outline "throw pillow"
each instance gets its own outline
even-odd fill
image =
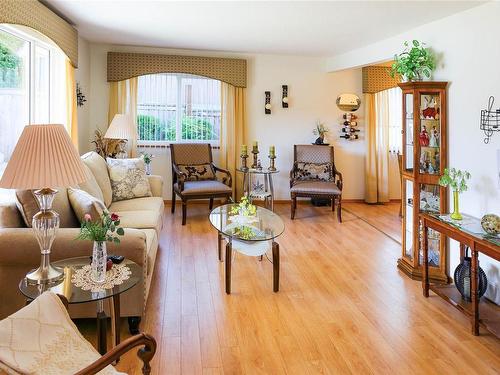
[[[107,161],[112,190],[112,201],[118,201],[132,199],[142,197],[147,197],[152,196],[150,185],[146,174],[144,161],[142,158],[128,159],[116,159],[108,158]]]
[[[72,228],[79,227],[79,223],[71,206],[68,197],[67,188],[56,189],[58,192],[55,196],[52,206],[52,209],[59,214],[60,220],[60,228]],[[38,201],[34,195],[32,190],[16,190],[16,204],[27,227],[32,228],[32,219],[34,215],[40,211]]]
[[[80,189],[88,193],[94,197],[99,199],[99,200],[104,202],[104,196],[100,187],[96,179],[91,170],[86,164],[82,163],[87,175],[87,180],[83,182],[78,185],[79,189]]]
[[[305,181],[309,180],[332,181],[332,167],[331,163],[310,163],[298,162],[297,165],[296,175],[298,180],[302,180]]]
[[[102,216],[102,215],[107,209],[103,202],[84,191],[79,189],[68,188],[68,197],[72,207],[81,224],[84,220],[84,216],[89,213],[93,222]]]
[[[216,178],[214,170],[212,164],[208,163],[206,164],[180,165],[178,165],[179,170],[187,175],[187,181],[213,180]]]

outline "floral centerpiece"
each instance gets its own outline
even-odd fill
[[[85,214],[84,220],[81,224],[80,233],[76,239],[79,240],[89,240],[94,242],[91,267],[91,277],[93,281],[100,283],[105,281],[107,261],[107,255],[106,242],[120,243],[119,236],[124,236],[124,229],[119,227],[120,219],[118,215],[114,213],[110,214],[108,212],[104,212],[102,216],[94,222],[90,214]]]
[[[256,237],[259,231],[259,229],[251,224],[259,221],[257,217],[257,207],[251,203],[247,193],[241,199],[240,203],[231,207],[230,212],[231,223],[225,228],[232,231],[233,235],[245,240],[250,240]]]
[[[147,175],[151,175],[152,173],[151,167],[152,159],[154,158],[154,154],[142,153],[142,157],[144,161],[146,168],[146,173]]]
[[[316,127],[313,131],[313,134],[318,136],[319,137],[315,140],[315,144],[324,144],[325,135],[329,130],[324,124],[319,121],[317,121]]]
[[[464,170],[464,171],[453,168],[445,168],[444,173],[439,180],[439,184],[442,186],[450,186],[453,191],[454,211],[450,217],[455,220],[462,220],[462,216],[459,211],[459,194],[467,190],[468,189],[467,182],[470,179],[471,175],[468,171]]]

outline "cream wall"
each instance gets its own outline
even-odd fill
[[[335,100],[338,94],[345,92],[357,93],[361,98],[361,73],[360,69],[328,74],[325,72],[324,59],[294,56],[226,54],[203,51],[191,51],[154,48],[90,44],[90,96],[92,100],[90,113],[86,131],[87,138],[91,139],[96,126],[106,129],[108,105],[108,84],[106,80],[106,57],[108,51],[161,53],[235,57],[246,58],[248,62],[247,114],[248,120],[247,143],[258,139],[262,152],[263,165],[267,164],[267,150],[270,144],[276,145],[277,159],[277,166],[281,171],[275,181],[276,199],[289,199],[289,185],[288,174],[293,160],[293,144],[308,143],[316,139],[312,133],[316,120],[320,119],[330,128],[329,141],[335,146],[337,168],[344,174],[344,199],[362,199],[364,195],[364,132],[361,133],[361,140],[350,142],[339,138],[341,113],[336,107]],[[165,176],[165,186],[164,197],[170,200],[170,164],[169,149],[158,148],[151,150],[156,157],[153,161],[153,172]],[[288,109],[281,108],[281,87],[284,83],[289,85],[290,104]],[[264,91],[272,91],[272,115],[264,115]],[[358,113],[363,116],[363,106]],[[361,129],[363,129],[363,119],[361,118]]]
[[[400,50],[404,40],[418,39],[424,41],[435,50],[441,60],[434,76],[435,80],[450,81],[448,94],[449,162],[450,166],[469,170],[472,175],[469,191],[461,195],[461,211],[480,217],[489,211],[500,215],[500,167],[497,158],[500,147],[500,133],[494,134],[489,144],[483,142],[484,135],[479,128],[480,110],[486,108],[489,96],[494,95],[497,99],[494,108],[500,108],[500,76],[498,72],[498,61],[500,61],[500,45],[498,41],[500,26],[498,19],[500,12],[500,2],[492,2],[417,28],[397,36],[342,55],[330,58],[327,62],[328,70],[335,71],[359,66],[389,59]],[[491,298],[500,304],[500,267],[498,262],[482,256],[480,262],[490,281],[487,294]],[[451,245],[450,270],[454,270],[459,261],[458,256],[457,243]]]
[[[79,128],[78,127],[79,143],[79,151],[82,153],[88,150],[90,146],[88,135],[90,116],[90,108],[91,104],[90,95],[90,46],[88,41],[80,37],[78,39],[78,46],[79,66],[75,71],[75,81],[80,84],[81,89],[87,100],[83,106],[77,108],[77,112]]]

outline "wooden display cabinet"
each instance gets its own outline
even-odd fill
[[[439,186],[438,181],[447,166],[447,109],[446,92],[447,82],[437,82],[423,81],[402,83],[398,84],[402,90],[403,117],[402,178],[401,194],[402,198],[402,255],[398,262],[398,268],[413,279],[422,279],[423,269],[422,232],[422,225],[419,218],[419,213],[448,213],[448,199],[447,188]],[[429,250],[429,277],[432,282],[447,283],[449,279],[447,272],[447,243],[446,238],[433,230],[429,230],[428,238]]]

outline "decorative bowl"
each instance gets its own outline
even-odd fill
[[[492,214],[487,214],[482,217],[481,221],[481,225],[484,231],[489,234],[492,235],[496,235],[500,234],[500,218],[498,215]]]

